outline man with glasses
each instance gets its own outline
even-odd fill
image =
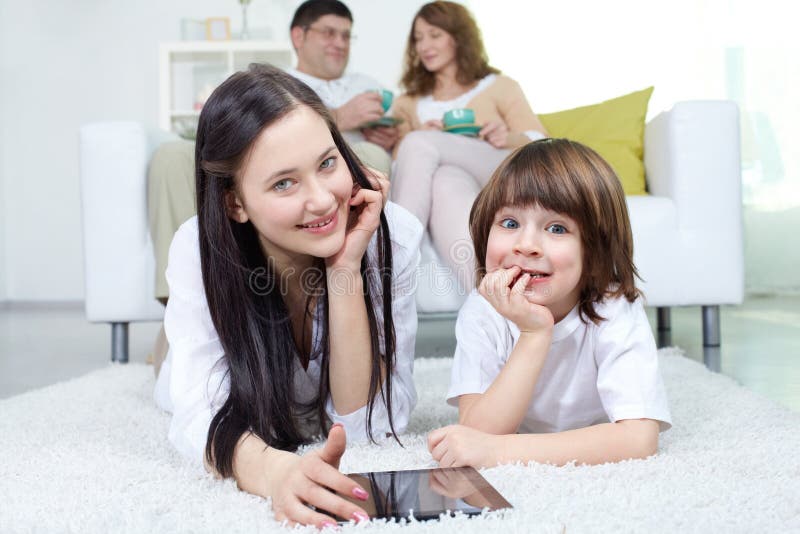
[[[331,111],[339,128],[361,159],[366,163],[388,175],[391,163],[389,154],[398,138],[397,128],[391,127],[360,128],[364,124],[381,118],[384,113],[381,103],[381,97],[375,90],[382,86],[371,77],[358,73],[345,72],[349,58],[353,19],[350,11],[345,4],[337,0],[307,0],[298,7],[290,25],[291,39],[297,55],[297,67],[287,71],[311,87]]]
[[[296,9],[291,25],[291,38],[297,54],[297,67],[287,71],[311,87],[331,111],[340,129],[361,161],[389,176],[392,160],[389,154],[398,137],[396,127],[361,129],[361,125],[379,118],[384,114],[380,96],[374,90],[380,88],[380,84],[370,77],[360,74],[344,72],[349,58],[349,47],[351,39],[352,16],[348,8],[339,0],[307,0]],[[168,286],[165,276],[169,247],[174,233],[181,224],[195,214],[194,142],[182,140],[163,144],[153,154],[148,171],[148,214],[156,261],[155,297],[165,304],[168,298]],[[154,350],[155,360],[160,361],[166,353],[166,341],[162,329]]]

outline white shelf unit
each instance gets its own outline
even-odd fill
[[[295,64],[295,55],[290,42],[258,41],[186,41],[170,43],[161,43],[159,47],[159,126],[163,129],[185,135],[190,133],[192,122],[196,123],[202,103],[212,90],[234,72],[245,69],[252,62],[269,63],[282,68],[289,68]]]

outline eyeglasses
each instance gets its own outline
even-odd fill
[[[324,40],[334,40],[338,34],[344,42],[349,42],[357,38],[352,33],[348,30],[340,30],[327,26],[320,28],[316,28],[312,26],[307,26],[305,31],[314,31],[320,33]]]

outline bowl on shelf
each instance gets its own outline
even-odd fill
[[[195,141],[199,117],[199,114],[194,114],[192,115],[184,115],[173,117],[172,122],[172,130],[182,138]]]

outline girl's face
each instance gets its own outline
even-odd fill
[[[414,23],[414,39],[416,52],[426,70],[430,72],[439,72],[449,66],[456,66],[456,44],[454,38],[444,30],[427,22],[419,16]]]
[[[538,206],[500,208],[494,217],[487,241],[486,262],[487,273],[516,266],[532,275],[526,289],[526,294],[531,302],[545,306],[550,310],[556,322],[564,318],[579,300],[583,260],[582,242],[578,224],[570,217]]]
[[[274,259],[279,268],[308,266],[312,257],[326,258],[332,256],[342,248],[349,214],[349,202],[353,189],[353,178],[331,135],[323,118],[306,106],[301,106],[263,130],[256,139],[237,177],[238,189],[227,196],[227,208],[230,217],[239,222],[251,221],[258,232],[262,248],[266,254]]]

